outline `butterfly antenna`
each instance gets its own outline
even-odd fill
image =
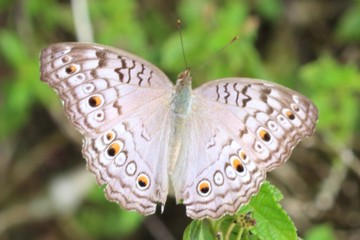
[[[186,69],[188,69],[187,61],[186,60],[184,47],[182,34],[181,27],[181,22],[178,18],[177,23],[177,28],[179,33],[181,44],[181,45],[183,56],[184,61]]]
[[[222,52],[230,45],[235,42],[235,41],[239,39],[239,35],[236,36],[223,47],[215,53],[202,64],[198,69],[199,70],[205,67],[210,61],[211,60],[213,59]]]

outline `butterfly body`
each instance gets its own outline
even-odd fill
[[[176,85],[173,85],[162,71],[150,63],[125,51],[97,44],[83,43],[59,43],[50,46],[43,50],[40,57],[41,69],[41,79],[54,88],[63,102],[65,111],[71,123],[84,135],[83,152],[89,170],[95,174],[100,185],[104,185],[107,198],[120,204],[123,208],[147,215],[154,213],[158,204],[165,205],[170,182],[173,186],[176,200],[186,205],[187,216],[197,219],[206,217],[215,219],[227,214],[233,214],[255,194],[264,180],[267,172],[279,166],[289,158],[292,150],[300,140],[313,134],[318,116],[316,107],[310,100],[296,92],[276,84],[260,80],[243,78],[226,78],[209,82],[194,90],[191,89],[191,77],[188,69],[179,75]]]
[[[176,84],[174,87],[174,93],[172,96],[172,106],[171,121],[171,125],[170,129],[172,129],[169,146],[170,152],[168,167],[168,173],[171,175],[178,159],[184,133],[185,126],[191,111],[191,106],[192,94],[191,83],[192,81],[189,70],[185,70],[183,73],[179,74]]]

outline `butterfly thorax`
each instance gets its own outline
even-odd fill
[[[182,137],[184,133],[184,128],[191,109],[191,99],[192,89],[191,85],[192,79],[190,75],[190,70],[186,69],[185,71],[179,74],[174,90],[172,97],[172,107],[171,126],[172,131],[171,133],[169,147],[170,153],[169,158],[168,173],[171,174],[175,166],[176,162],[178,158],[182,143]]]

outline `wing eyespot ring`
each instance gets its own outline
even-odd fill
[[[272,138],[271,134],[264,128],[259,128],[257,132],[257,134],[260,138],[262,140],[265,142],[270,142]]]
[[[201,180],[197,186],[197,191],[200,195],[204,197],[208,196],[211,192],[212,188],[211,190],[211,185],[209,181],[207,180],[202,180],[202,182]]]
[[[148,176],[146,174],[142,173],[137,177],[136,184],[136,186],[141,190],[145,190],[149,188],[150,186],[150,180]]]
[[[136,163],[133,161],[132,161],[128,163],[125,170],[126,172],[129,176],[133,176],[136,173],[137,167]]]
[[[69,75],[70,75],[76,72],[78,69],[75,65],[70,65],[65,68],[65,72]]]
[[[291,110],[287,109],[285,110],[284,111],[284,112],[287,118],[291,120],[295,120],[295,118],[296,118],[294,114]]]
[[[90,107],[95,108],[96,108],[102,105],[104,101],[103,97],[100,95],[94,95],[88,98],[88,103]]]
[[[224,169],[226,177],[230,179],[230,180],[234,180],[236,177],[236,173],[233,167],[228,163],[224,165],[226,166],[225,167]]]
[[[248,156],[245,151],[241,149],[238,154],[241,160],[245,162],[247,162],[248,158]]]
[[[105,116],[103,111],[102,110],[98,110],[100,111],[96,112],[95,117],[94,117],[96,121],[100,121],[99,122],[104,120]]]
[[[103,140],[105,144],[107,144],[111,142],[115,139],[116,135],[114,131],[112,130],[111,130],[107,132],[103,135]]]
[[[240,159],[239,157],[234,155],[235,156],[231,156],[230,161],[232,166],[237,173],[240,174],[244,173],[245,169],[244,165]]]
[[[108,157],[113,158],[117,156],[123,149],[124,143],[119,140],[116,141],[110,144],[106,151]]]
[[[69,56],[63,56],[61,59],[62,62],[65,63],[69,62],[71,59]]]
[[[224,177],[222,173],[218,170],[214,173],[214,174],[213,178],[214,182],[217,186],[219,186],[223,185],[224,181]]]
[[[269,120],[267,124],[267,126],[268,126],[270,130],[275,131],[278,129],[278,125],[273,121]]]

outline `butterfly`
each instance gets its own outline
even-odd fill
[[[84,137],[82,152],[89,170],[95,174],[98,184],[103,186],[107,199],[118,203],[122,208],[135,211],[145,215],[153,214],[160,203],[162,213],[170,187],[174,190],[176,201],[186,206],[186,214],[193,219],[200,219],[204,218],[217,219],[227,214],[233,214],[256,193],[266,177],[266,173],[279,166],[287,160],[296,144],[305,137],[313,135],[318,117],[317,108],[309,99],[294,91],[279,85],[261,80],[245,78],[224,78],[208,82],[193,91],[191,87],[192,80],[189,68],[179,74],[175,86],[164,73],[155,66],[141,58],[125,51],[102,45],[90,43],[56,43],[42,50],[40,58],[41,79],[54,89],[62,101],[65,112],[71,123]]]

